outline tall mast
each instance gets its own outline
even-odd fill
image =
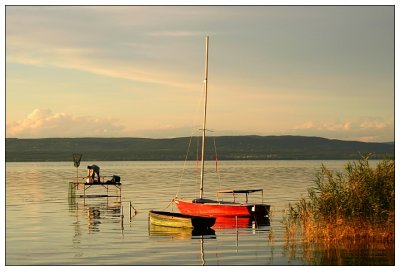
[[[201,170],[200,191],[200,198],[203,198],[203,188],[204,174],[205,154],[205,147],[206,129],[206,125],[207,105],[207,93],[208,73],[208,48],[209,38],[210,37],[206,36],[206,41],[205,62],[205,70],[204,89],[205,93],[204,108],[203,126],[202,133],[202,143],[201,164]]]

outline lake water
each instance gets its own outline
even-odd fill
[[[215,198],[216,190],[230,188],[241,189],[260,188],[264,189],[264,202],[270,204],[272,212],[269,225],[250,224],[246,227],[238,228],[234,227],[216,228],[208,235],[193,235],[190,231],[148,227],[148,211],[152,209],[159,210],[178,210],[170,201],[176,195],[189,198],[198,197],[199,183],[199,172],[194,162],[189,162],[184,166],[183,162],[96,162],[101,168],[101,174],[106,176],[117,175],[121,176],[122,190],[122,198],[68,198],[68,183],[75,180],[77,172],[72,162],[32,163],[6,163],[6,240],[5,255],[6,265],[210,265],[214,266],[223,265],[353,265],[394,265],[394,251],[387,251],[383,249],[367,249],[369,253],[345,251],[333,258],[325,255],[323,251],[311,250],[305,251],[301,239],[295,244],[288,244],[282,222],[283,210],[287,208],[289,203],[307,195],[307,189],[313,185],[314,176],[323,162],[330,169],[343,169],[346,161],[219,161],[217,174],[213,163],[208,161],[205,182],[205,197]],[[78,171],[79,176],[86,176],[86,166],[93,162],[83,161]],[[89,188],[86,193],[105,194],[102,187]],[[138,212],[130,220],[129,201]],[[262,197],[250,195],[250,200],[262,201]],[[110,188],[109,196],[116,192]],[[81,193],[82,189],[75,192]]]

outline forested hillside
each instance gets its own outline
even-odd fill
[[[98,161],[177,160],[184,160],[190,144],[188,159],[194,160],[201,149],[201,138],[194,138],[183,137],[168,139],[131,138],[60,138],[26,139],[6,138],[6,161],[71,161],[73,153],[83,153],[85,160]],[[215,159],[214,139],[216,146],[219,160],[239,160],[248,159],[252,160],[281,159],[358,159],[361,155],[372,154],[370,159],[380,159],[385,157],[394,158],[394,143],[368,143],[353,141],[344,141],[315,137],[289,136],[222,136],[207,138],[206,147],[207,159]]]

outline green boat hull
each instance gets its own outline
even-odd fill
[[[194,229],[199,228],[211,228],[215,223],[216,218],[210,217],[195,216],[189,215],[185,215],[180,213],[176,213],[150,210],[149,213],[149,222],[154,225],[169,227],[180,228],[190,228]]]

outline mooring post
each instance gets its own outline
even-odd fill
[[[77,170],[76,183],[76,190],[80,189],[79,188],[79,181],[78,172],[78,168],[77,166]]]
[[[123,205],[121,205],[121,229],[123,233],[124,228],[123,221],[124,216],[123,211]]]
[[[129,204],[129,208],[130,212],[129,210],[130,218],[130,220],[132,216],[131,213],[132,205],[130,200]]]

